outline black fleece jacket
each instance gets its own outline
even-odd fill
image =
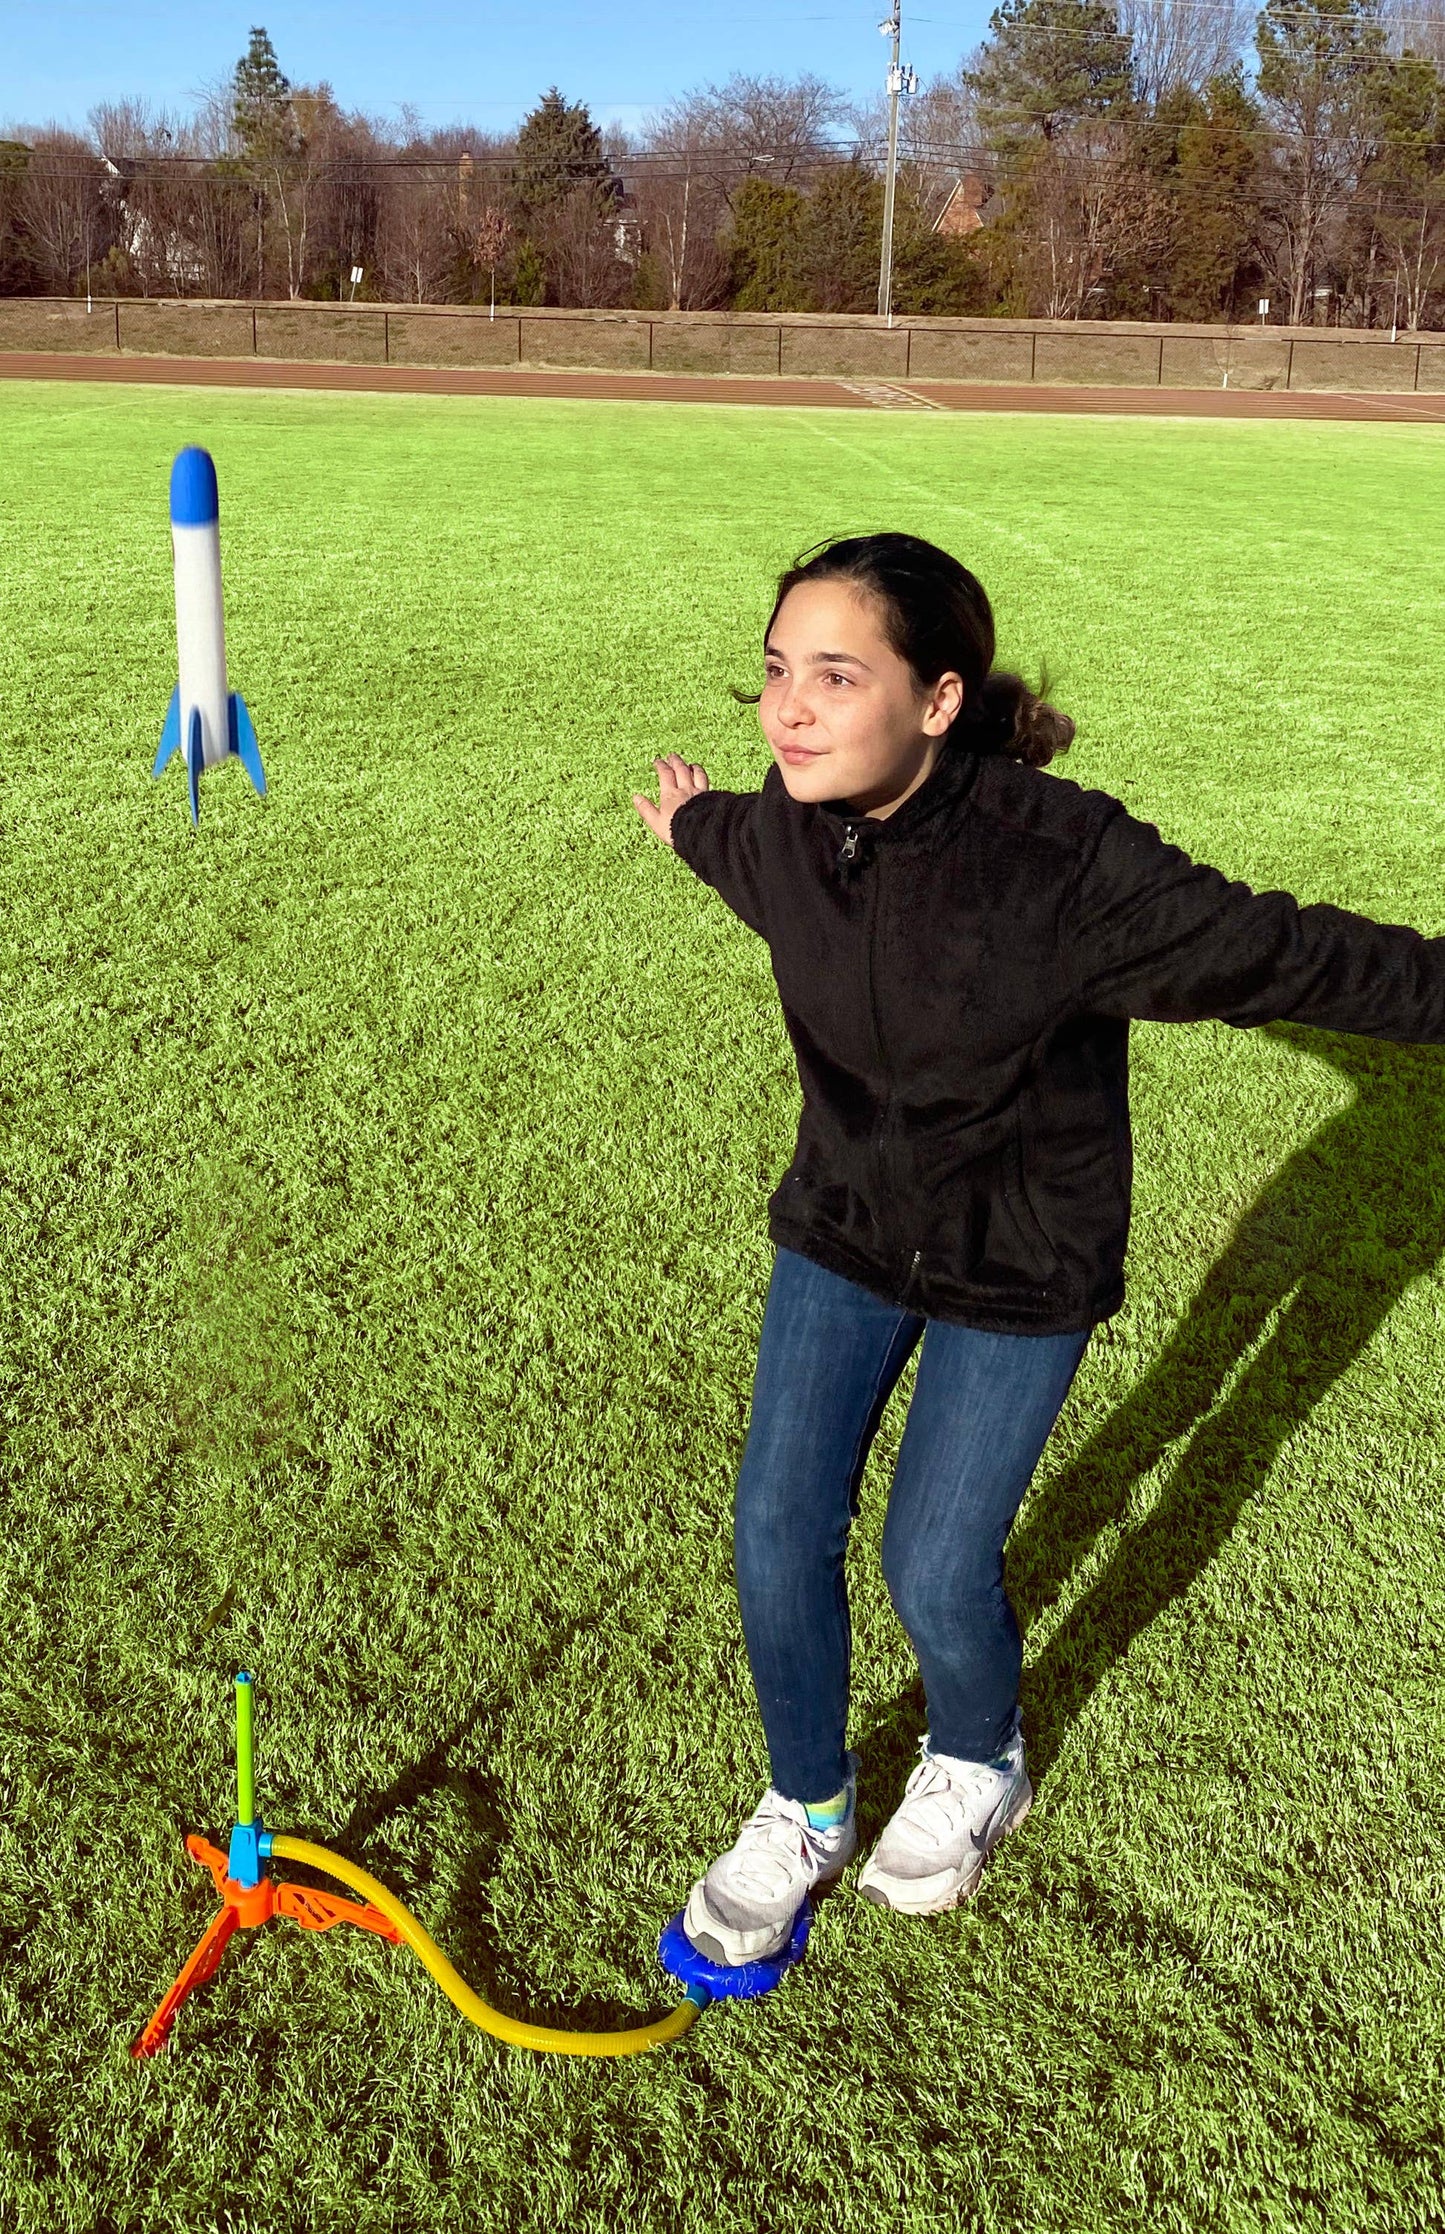
[[[757,793],[699,792],[673,813],[674,849],[767,944],[804,1095],[795,1157],[768,1202],[771,1239],[919,1314],[987,1330],[1037,1334],[1084,1330],[1121,1308],[1133,1169],[1126,1074],[1129,1020],[1221,1020],[1243,1028],[1283,1019],[1395,1041],[1445,1043],[1445,940],[1237,882],[1190,858],[1112,797],[1057,775],[952,745],[904,805],[882,821],[791,799],[775,764]]]

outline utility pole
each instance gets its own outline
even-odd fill
[[[918,84],[916,73],[910,68],[905,70],[900,63],[901,31],[901,0],[894,0],[893,14],[877,27],[892,43],[887,85],[889,96],[889,116],[882,245],[878,299],[878,315],[891,321],[892,245],[896,182],[899,105],[900,94],[915,94]]]

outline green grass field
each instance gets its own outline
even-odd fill
[[[725,693],[754,679],[773,574],[826,533],[901,526],[956,549],[994,595],[1004,656],[1049,667],[1081,734],[1060,772],[1110,792],[1229,874],[1445,934],[1445,444],[1426,429],[5,387],[0,388],[0,729],[5,877],[0,1229],[3,1392],[0,2225],[11,2231],[573,2229],[1404,2229],[1445,2224],[1445,1804],[1442,1793],[1445,1052],[1304,1031],[1135,1027],[1136,1204],[1128,1306],[1091,1348],[1015,1533],[1010,1573],[1028,1633],[1025,1710],[1039,1803],[965,1911],[918,1923],[831,1898],[803,1967],[766,2003],[711,2009],[681,2046],[621,2064],[530,2058],[467,2028],[401,1949],[277,1923],[241,1941],[152,2064],[126,2051],[212,1909],[180,1840],[230,1823],[230,1676],[256,1671],[266,1818],[350,1852],[410,1901],[482,1992],[512,2014],[618,2026],[669,2007],[656,1931],[768,1781],[730,1578],[730,1505],[771,1258],[763,1202],[791,1154],[798,1092],[764,949],[643,827],[629,801],[670,749],[747,788],[767,767],[754,716]],[[180,772],[147,775],[174,672],[166,471],[185,441],[211,446],[220,471],[231,677],[252,705],[273,792],[262,808],[234,768],[209,779],[193,837]],[[878,1570],[878,1535],[913,1368],[875,1445],[853,1557],[861,1830],[876,1834],[914,1757],[922,1706]]]

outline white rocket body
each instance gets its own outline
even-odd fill
[[[219,503],[214,464],[208,452],[192,446],[181,451],[173,462],[170,489],[179,678],[169,706],[152,772],[157,777],[177,753],[187,768],[192,824],[199,821],[199,776],[234,755],[240,758],[257,793],[265,795],[266,784],[253,726],[243,698],[228,691],[219,546]]]
[[[201,713],[202,765],[209,770],[225,761],[230,753],[227,683],[218,522],[172,526],[178,659],[180,733],[183,739],[190,735],[192,709]]]

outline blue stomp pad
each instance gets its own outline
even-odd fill
[[[778,1984],[789,1967],[802,1957],[810,1930],[810,1905],[806,1900],[800,1909],[787,1947],[772,1957],[735,1966],[717,1965],[708,1961],[692,1946],[683,1929],[683,1911],[679,1911],[662,1932],[658,1952],[663,1969],[685,1986],[702,1986],[713,1999],[752,1999],[766,1993]]]

